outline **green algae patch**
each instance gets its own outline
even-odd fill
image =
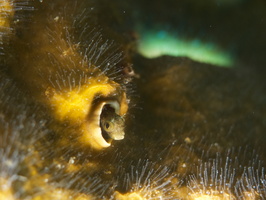
[[[149,31],[145,32],[140,32],[140,37],[138,43],[138,52],[145,57],[150,58],[154,58],[165,55],[174,56],[179,56],[188,57],[191,59],[199,62],[211,64],[223,67],[232,67],[234,64],[234,59],[231,53],[226,51],[222,49],[217,45],[213,43],[209,42],[204,42],[199,39],[194,39],[190,40],[179,37],[171,34],[165,31]]]

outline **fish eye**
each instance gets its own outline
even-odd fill
[[[105,129],[106,127],[107,131],[110,126],[110,123],[106,122],[105,125]]]
[[[111,122],[106,122],[103,124],[104,126],[105,131],[109,132],[112,131],[113,125]]]

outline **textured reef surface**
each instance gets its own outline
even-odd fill
[[[141,0],[0,0],[0,200],[41,200],[56,199],[60,200],[73,199],[80,200],[95,199],[132,200],[167,199],[197,200],[202,199],[250,200],[266,199],[266,176],[265,172],[266,150],[266,81],[265,77],[266,27],[266,2],[259,0],[208,0],[204,1],[188,0],[145,1]]]

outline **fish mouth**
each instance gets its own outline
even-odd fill
[[[118,137],[114,137],[110,134],[107,133],[103,128],[101,124],[101,120],[106,113],[108,113],[112,115],[118,115],[122,117],[124,117],[121,113],[121,106],[118,101],[114,100],[109,100],[107,101],[102,101],[98,103],[95,107],[94,111],[91,114],[89,118],[87,123],[88,125],[88,129],[92,136],[91,140],[94,144],[93,146],[101,148],[109,147],[111,144],[113,140],[120,140],[124,139],[124,134],[122,134]]]

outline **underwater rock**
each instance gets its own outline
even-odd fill
[[[24,28],[18,29],[16,35],[11,42],[14,48],[9,52],[10,60],[6,69],[7,73],[19,82],[23,90],[31,94],[35,101],[43,105],[46,112],[54,118],[55,126],[60,136],[63,143],[71,142],[74,147],[73,137],[77,147],[100,149],[110,146],[112,140],[121,139],[122,136],[118,137],[108,134],[104,134],[100,125],[100,121],[102,112],[110,112],[124,119],[128,108],[126,90],[126,86],[123,82],[123,78],[122,69],[119,69],[118,64],[122,58],[122,53],[114,51],[115,47],[111,42],[103,40],[100,33],[95,28],[92,2],[76,1],[66,3],[63,1],[47,1],[41,2],[35,1],[31,3],[35,10],[32,13],[31,17],[28,21],[24,23]]]
[[[146,100],[141,102],[142,110],[136,113],[136,123],[139,127],[136,132],[138,140],[134,141],[134,149],[141,149],[149,160],[157,166],[167,166],[176,181],[157,191],[158,196],[154,195],[147,198],[190,199],[265,199],[265,149],[264,145],[265,137],[265,125],[263,121],[265,114],[264,104],[265,100],[263,80],[253,71],[236,68],[227,69],[195,62],[186,58],[162,57],[155,59],[148,59],[138,56],[133,60],[142,79],[137,80],[139,95]],[[138,192],[133,185],[127,193],[117,194],[117,199],[128,199],[132,198],[145,199],[142,189],[149,185],[152,191],[152,186],[144,181],[140,186]],[[167,191],[163,194],[160,190]]]
[[[0,103],[0,159],[0,198],[21,199],[162,199],[265,199],[265,136],[264,132],[265,128],[265,82],[257,71],[250,67],[221,68],[193,61],[187,58],[165,56],[155,59],[147,59],[138,55],[134,48],[135,40],[128,39],[126,32],[131,25],[129,17],[134,13],[123,12],[123,4],[119,1],[114,2],[77,0],[73,1],[56,0],[30,1],[11,1],[19,9],[15,9],[14,19],[21,19],[19,23],[11,23],[12,37],[2,44],[5,49],[5,57],[1,60]],[[135,73],[129,61],[133,61]],[[139,6],[147,7],[137,1]],[[116,41],[122,48],[115,46]],[[159,8],[159,3],[153,6]],[[133,9],[137,4],[131,4]]]
[[[66,162],[64,158],[58,158],[53,155],[54,151],[60,151],[60,147],[54,145],[54,137],[51,137],[54,131],[49,129],[49,118],[38,114],[42,112],[42,108],[34,102],[32,102],[30,96],[22,92],[17,86],[15,81],[7,77],[1,73],[0,76],[0,129],[0,155],[1,159],[0,166],[0,199],[93,199],[102,198],[112,191],[111,183],[101,179],[98,175],[94,175],[96,170],[102,171],[107,168],[100,165],[102,164],[95,161],[83,161],[83,167],[80,167],[81,164],[77,164],[79,156],[73,157]]]
[[[139,123],[144,120],[148,128],[143,132],[161,141],[173,139],[171,140],[183,143],[188,138],[191,145],[206,145],[206,151],[210,151],[209,146],[215,144],[217,148],[214,147],[214,152],[233,147],[250,145],[259,148],[261,152],[266,152],[263,143],[265,139],[265,124],[263,121],[266,111],[263,106],[266,99],[264,92],[265,88],[264,80],[259,77],[255,71],[238,68],[221,68],[210,65],[195,62],[185,58],[177,58],[164,56],[156,59],[147,59],[140,57],[136,57],[135,61],[138,71],[142,78],[138,80],[139,92],[142,97],[149,100],[142,103],[143,109],[138,117]]]

